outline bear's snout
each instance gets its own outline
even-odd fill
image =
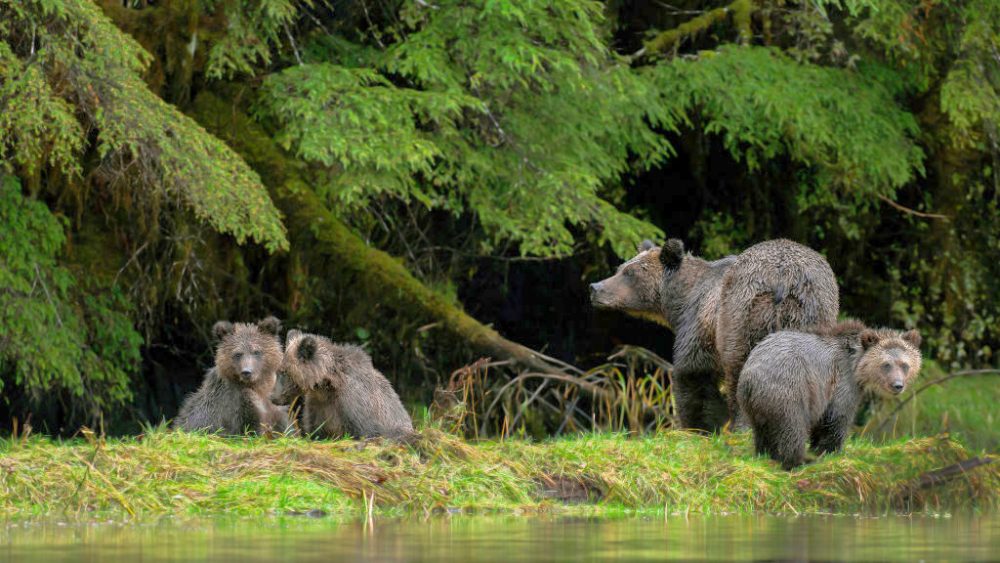
[[[905,385],[901,380],[896,380],[890,386],[893,393],[897,394],[901,393],[904,389]]]
[[[606,307],[608,304],[608,300],[603,282],[596,282],[589,285],[590,295],[590,301],[593,306],[600,307]]]

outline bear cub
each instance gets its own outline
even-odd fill
[[[738,404],[752,426],[756,453],[767,454],[788,470],[804,463],[807,440],[817,453],[833,452],[841,448],[855,418],[863,394],[887,397],[900,394],[917,376],[921,367],[920,336],[916,330],[904,332],[887,329],[871,329],[857,321],[849,320],[812,332],[781,331],[768,336],[752,350],[742,370],[737,390]]]
[[[281,370],[284,375],[279,389],[275,390],[274,401],[279,404],[288,404],[297,396],[304,395],[303,430],[307,433],[318,437],[337,438],[347,434],[359,438],[385,437],[393,439],[405,439],[413,434],[412,422],[388,380],[375,368],[369,355],[358,346],[334,343],[325,337],[292,330],[287,333],[285,352]]]
[[[262,433],[268,431],[286,432],[288,425],[287,410],[276,406],[269,399],[275,384],[277,371],[282,363],[283,353],[279,337],[280,321],[272,316],[254,324],[219,321],[214,325],[213,332],[218,342],[215,357],[215,366],[208,371],[200,388],[185,399],[174,422],[174,427],[190,431],[203,430],[231,435],[237,435],[249,432]]]

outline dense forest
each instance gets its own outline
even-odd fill
[[[696,254],[715,259],[764,239],[787,236],[823,252],[839,278],[843,312],[877,324],[921,329],[925,353],[947,367],[995,365],[1000,336],[1000,137],[1000,3],[990,0],[680,0],[668,2],[551,0],[0,0],[0,425],[22,420],[54,434],[97,423],[124,432],[171,416],[211,363],[210,325],[218,319],[255,320],[272,313],[292,325],[364,345],[410,405],[427,405],[456,369],[485,356],[503,363],[484,377],[524,371],[574,373],[602,364],[620,345],[642,346],[669,360],[672,335],[662,327],[611,313],[590,311],[586,288],[633,254],[640,240],[679,237]]]

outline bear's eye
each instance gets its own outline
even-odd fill
[[[887,373],[891,371],[892,365],[887,362],[882,364],[881,368],[884,373]]]
[[[254,356],[259,357],[261,356],[261,351],[259,350],[254,350],[253,353]]]
[[[907,374],[909,369],[909,365],[904,362],[900,364],[900,369],[902,370],[903,374]]]
[[[241,359],[243,355],[241,352],[238,352],[233,355],[233,357],[236,361],[237,360]]]

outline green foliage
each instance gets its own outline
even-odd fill
[[[231,233],[240,243],[251,238],[274,250],[288,247],[280,217],[256,174],[227,147],[187,117],[152,93],[139,77],[150,61],[150,55],[109,21],[96,6],[86,0],[66,0],[17,2],[5,0],[0,3],[0,89],[6,95],[0,98],[0,145],[6,156],[30,169],[46,161],[68,175],[82,172],[77,160],[87,143],[87,130],[96,129],[95,149],[105,174],[116,182],[126,182],[127,189],[146,191],[156,199],[165,195],[183,201],[197,217],[223,232]],[[24,111],[37,104],[42,112]],[[74,122],[74,114],[82,116],[83,123]]]
[[[494,244],[514,240],[522,253],[549,256],[569,253],[574,243],[573,228],[594,229],[622,255],[631,254],[638,239],[662,234],[658,229],[619,210],[602,197],[603,186],[629,170],[631,156],[636,155],[640,165],[651,165],[669,155],[669,144],[649,126],[671,128],[677,117],[657,101],[655,90],[607,50],[599,4],[591,2],[472,2],[444,1],[431,8],[413,2],[400,9],[402,23],[386,31],[398,40],[382,51],[367,51],[373,67],[360,69],[346,66],[358,60],[357,49],[307,50],[325,59],[279,72],[266,78],[257,114],[279,122],[278,138],[304,159],[337,168],[329,193],[336,202],[357,205],[384,193],[421,202],[424,206],[474,215]]]
[[[0,155],[11,155],[13,161],[24,168],[30,174],[42,163],[73,173],[79,173],[79,164],[77,160],[83,141],[82,128],[75,118],[72,106],[54,93],[37,65],[25,65],[12,51],[7,43],[0,39],[0,99],[5,102],[0,113]],[[5,25],[0,22],[0,34]]]
[[[699,115],[704,132],[719,135],[734,158],[744,162],[752,172],[764,163],[785,154],[796,162],[815,169],[816,193],[806,194],[806,200],[827,199],[850,194],[859,200],[874,194],[890,194],[921,171],[922,152],[914,140],[918,130],[915,118],[895,103],[889,90],[868,73],[798,63],[776,49],[726,46],[715,52],[704,53],[697,59],[677,59],[652,70],[669,101]]]
[[[941,107],[947,114],[956,130],[954,138],[958,143],[981,140],[988,131],[996,151],[996,128],[1000,123],[1000,27],[1000,4],[987,0],[980,0],[967,3],[961,10],[961,17],[966,24],[961,30],[957,43],[958,57],[949,70],[941,87]]]
[[[58,265],[57,256],[65,240],[63,226],[44,203],[23,197],[19,184],[11,175],[0,175],[0,223],[4,230],[0,238],[0,335],[0,387],[8,398],[12,395],[11,385],[35,399],[64,395],[93,420],[100,409],[119,403],[130,397],[129,383],[139,364],[139,348],[143,341],[134,329],[128,315],[128,308],[118,293],[80,285],[67,269]]]
[[[223,3],[222,10],[227,26],[227,33],[211,47],[207,67],[209,76],[215,78],[231,77],[242,73],[252,73],[257,65],[268,66],[272,61],[272,50],[282,42],[282,36],[291,37],[289,25],[293,23],[299,9],[310,9],[314,3],[309,0],[302,0],[298,3],[285,0],[237,0],[233,1],[205,0],[205,8],[219,10],[216,4]]]

